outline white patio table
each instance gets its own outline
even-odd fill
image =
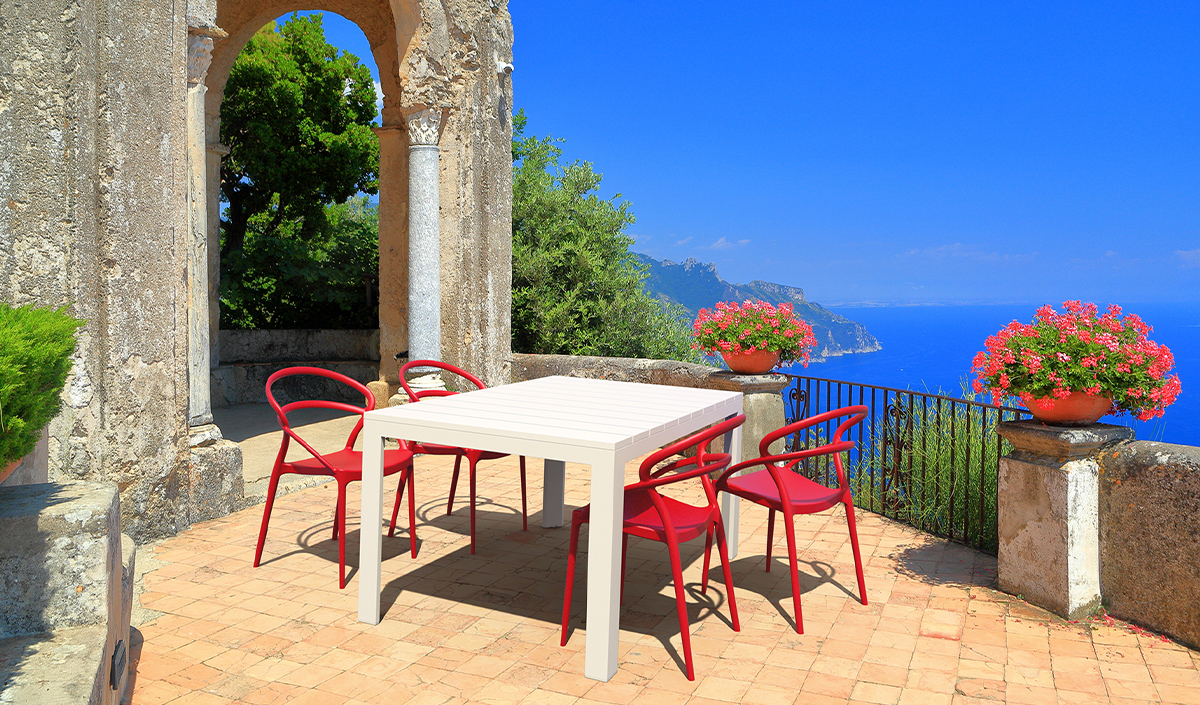
[[[624,464],[666,444],[742,411],[742,393],[736,392],[554,376],[367,412],[363,430],[363,466],[359,582],[359,622],[380,623],[382,532],[365,529],[382,523],[382,447],[387,437],[544,458],[543,527],[563,526],[566,461],[591,465],[591,524],[588,536],[588,566],[587,621],[584,675],[607,682],[616,672],[618,660],[619,577]],[[736,549],[737,506],[727,502],[724,508],[731,541],[731,551]],[[738,462],[741,444],[740,427],[724,440]]]

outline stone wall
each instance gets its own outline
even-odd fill
[[[310,361],[379,361],[379,330],[222,330],[219,335],[222,364]]]
[[[123,526],[140,540],[172,533],[186,524],[187,428],[186,198],[184,181],[186,20],[183,6],[161,0],[110,0],[82,3],[72,0],[49,0],[4,6],[0,48],[0,174],[0,296],[10,303],[63,307],[88,323],[79,331],[74,370],[64,390],[65,410],[50,426],[49,469],[50,478],[112,481],[122,488]]]
[[[48,468],[50,480],[82,479],[117,483],[124,526],[140,543],[172,532],[235,503],[240,494],[240,462],[217,442],[220,431],[210,425],[198,368],[216,335],[214,297],[216,268],[204,250],[216,253],[220,102],[229,67],[254,30],[299,6],[290,0],[99,0],[46,0],[0,5],[0,221],[0,297],[10,303],[62,307],[86,321],[64,394],[65,410],[49,427]],[[381,356],[387,361],[406,346],[407,188],[405,117],[415,111],[435,108],[443,115],[440,138],[441,257],[443,356],[493,382],[508,378],[510,259],[511,24],[505,3],[488,0],[328,0],[320,5],[356,22],[371,42],[385,94],[381,149]],[[204,43],[216,39],[210,68]],[[213,501],[212,492],[228,486],[228,495]],[[200,120],[197,100],[206,101]]]
[[[1200,448],[1136,440],[1099,454],[1100,583],[1108,614],[1160,631],[1194,648],[1200,648],[1200,469]]]
[[[127,683],[130,614],[133,591],[134,550],[132,540],[122,535],[116,486],[97,483],[47,483],[0,489],[0,572],[0,605],[0,703],[90,703],[110,705],[120,702]]]
[[[220,332],[221,365],[213,370],[210,381],[212,407],[216,408],[255,403],[266,403],[265,384],[271,374],[286,367],[308,365],[338,372],[364,384],[377,380],[379,375],[379,334],[377,330],[232,330]],[[342,384],[322,378],[306,376],[282,380],[274,390],[278,401],[284,403],[299,398],[316,398],[357,403],[363,402],[362,396]],[[379,399],[379,406],[385,405],[386,399]]]

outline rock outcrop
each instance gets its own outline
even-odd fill
[[[690,257],[680,264],[667,260],[660,262],[647,256],[634,253],[639,261],[649,269],[649,275],[643,283],[645,290],[659,300],[681,305],[694,317],[701,308],[710,308],[718,301],[764,300],[774,304],[789,303],[793,305],[796,315],[812,325],[818,344],[812,355],[814,360],[850,353],[871,352],[882,349],[879,342],[861,325],[807,300],[803,289],[780,284],[756,280],[744,285],[732,284],[721,279],[714,263],[702,263]]]

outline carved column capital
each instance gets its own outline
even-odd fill
[[[212,60],[213,40],[210,36],[189,34],[188,41],[187,78],[188,84],[203,84]]]
[[[410,145],[437,145],[442,118],[442,110],[438,108],[423,108],[407,114],[406,119],[407,129]]]
[[[219,27],[208,22],[189,17],[187,71],[187,80],[189,84],[202,84],[206,78],[207,72],[211,64],[214,40],[226,38],[228,34]]]

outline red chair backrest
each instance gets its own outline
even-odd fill
[[[290,427],[287,414],[294,410],[306,408],[326,408],[340,410],[358,414],[359,418],[347,441],[346,449],[352,448],[363,425],[363,413],[375,409],[375,399],[373,393],[364,385],[342,374],[321,368],[300,366],[282,369],[271,375],[266,384],[266,395],[269,403],[275,411],[281,427],[285,434],[284,446],[291,437],[298,442],[311,454],[332,470],[328,462]],[[272,391],[272,385],[279,380],[296,375],[310,375],[324,377],[347,385],[364,395],[364,406],[360,407],[349,403],[325,400],[299,400],[280,406]]]
[[[651,454],[639,466],[640,482],[627,486],[627,489],[651,488],[682,481],[698,476],[708,477],[709,473],[719,470],[729,463],[731,456],[729,452],[713,453],[708,451],[708,445],[716,438],[725,434],[742,425],[746,420],[746,416],[742,414],[726,420],[686,438],[675,442]],[[695,448],[696,454],[691,458],[684,458],[657,469],[657,465],[664,460],[680,453],[690,448]],[[681,472],[677,469],[694,464],[692,469]],[[666,477],[669,471],[675,473]]]
[[[459,392],[444,390],[423,390],[415,393],[408,384],[407,373],[417,367],[429,367],[436,368],[450,372],[459,376],[473,384],[479,389],[485,389],[486,385],[476,376],[454,365],[436,360],[410,360],[400,368],[400,381],[411,402],[416,402],[423,398],[449,396],[453,395]]]
[[[759,445],[760,458],[742,462],[724,472],[718,483],[725,481],[729,476],[755,465],[763,465],[775,475],[777,471],[790,470],[803,459],[822,455],[833,455],[839,486],[844,490],[848,488],[840,453],[853,449],[856,442],[849,440],[842,440],[842,436],[853,426],[864,420],[870,411],[866,405],[855,405],[832,410],[792,423],[765,435]],[[775,441],[811,427],[843,417],[831,439],[820,446],[772,455],[768,447]]]

